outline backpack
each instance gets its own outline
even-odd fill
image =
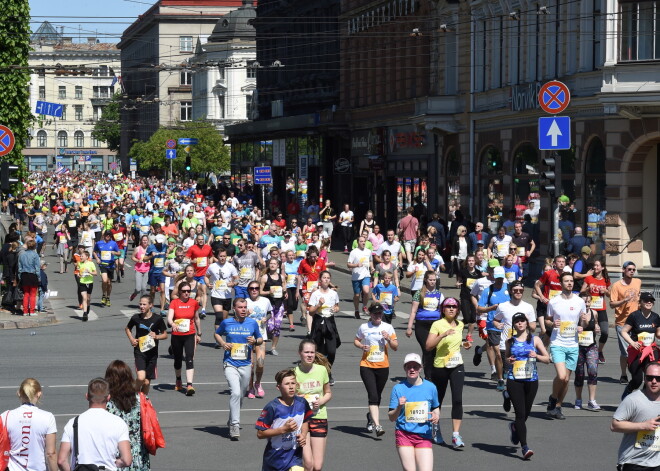
[[[8,410],[3,422],[0,417],[0,470],[5,470],[8,466],[10,458],[11,446],[6,425],[8,418],[9,412]]]

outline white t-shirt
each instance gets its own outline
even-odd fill
[[[266,330],[266,323],[263,321],[268,314],[272,312],[273,308],[269,299],[260,295],[254,302],[249,296],[246,300],[249,316],[259,323],[261,333],[264,341],[268,338]]]
[[[504,303],[499,304],[495,314],[494,319],[502,323],[500,344],[499,349],[504,351],[506,348],[506,341],[511,337],[513,328],[512,321],[513,316],[517,313],[521,313],[525,314],[529,322],[535,322],[537,318],[535,310],[532,305],[522,300],[518,305],[514,305],[509,301]]]
[[[478,278],[474,283],[470,292],[470,295],[477,298],[477,301],[481,297],[481,293],[493,283],[493,282],[486,277]],[[487,320],[487,313],[478,314],[478,320]]]
[[[56,421],[52,413],[42,410],[37,407],[24,404],[18,408],[3,412],[1,416],[2,423],[7,422],[7,429],[12,452],[8,467],[9,471],[46,471],[45,448],[45,435],[57,433]]]
[[[232,278],[238,277],[238,272],[235,266],[227,261],[224,265],[220,265],[217,261],[209,266],[206,273],[209,279],[211,288],[211,297],[222,299],[226,299],[231,298],[232,288],[226,285],[234,279]]]
[[[347,263],[356,264],[360,263],[358,267],[352,269],[352,281],[356,281],[370,276],[370,263],[372,259],[372,252],[366,248],[364,249],[355,248],[350,252]]]
[[[354,214],[353,212],[349,210],[348,212],[344,211],[343,210],[340,214],[339,219],[341,226],[348,227],[352,227],[352,222],[350,221],[354,218]]]
[[[572,293],[570,298],[566,299],[562,294],[558,295],[551,299],[547,305],[547,318],[553,321],[559,319],[561,322],[561,327],[554,327],[552,331],[550,346],[555,345],[568,348],[578,348],[578,335],[577,328],[582,314],[586,312],[586,306],[584,300],[577,295]]]
[[[423,263],[413,263],[408,266],[407,271],[413,273],[411,281],[411,291],[416,291],[422,288],[425,273],[428,271],[428,267]]]
[[[339,303],[339,298],[336,291],[330,289],[324,293],[319,289],[317,289],[310,294],[309,306],[315,306],[319,304],[319,299],[323,298],[324,302],[320,309],[316,311],[315,315],[319,315],[322,317],[331,317],[334,313],[330,310]]]
[[[292,238],[291,238],[289,243],[288,243],[284,241],[281,242],[281,253],[285,253],[290,250],[294,252],[295,254],[295,243]]]
[[[92,408],[79,415],[78,423],[78,441],[79,445],[78,462],[85,464],[95,464],[99,466],[105,466],[106,470],[116,470],[115,460],[118,450],[118,442],[129,441],[129,432],[127,424],[120,418],[100,408]],[[71,468],[73,469],[75,459],[73,423],[76,418],[72,418],[65,426],[61,442],[71,443]]]
[[[492,248],[492,252],[494,253],[497,258],[502,258],[507,256],[509,252],[509,246],[512,242],[512,237],[509,235],[505,235],[500,241],[499,236],[496,236],[491,239],[493,244]]]
[[[395,266],[398,266],[399,260],[399,254],[401,250],[401,245],[398,241],[394,240],[391,245],[386,239],[379,247],[376,253],[380,257],[382,254],[383,250],[389,250],[391,254],[391,258],[392,262]]]

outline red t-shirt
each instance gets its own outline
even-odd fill
[[[299,265],[298,272],[302,276],[303,290],[307,281],[319,281],[320,272],[326,270],[326,266],[325,261],[320,258],[318,258],[314,266],[310,265],[310,264],[306,258],[301,261]]]
[[[560,280],[559,275],[557,271],[552,269],[543,273],[543,274],[539,280],[543,287],[543,296],[550,299],[550,291],[556,291],[559,293],[553,293],[553,295],[560,293],[562,289]]]
[[[196,244],[189,248],[186,255],[191,261],[195,268],[195,276],[200,277],[205,275],[209,265],[209,259],[212,255],[212,250],[210,246],[206,244],[201,247]]]
[[[184,302],[180,299],[173,299],[170,303],[170,309],[174,309],[174,322],[178,329],[186,329],[188,330],[183,332],[177,331],[174,327],[172,330],[172,335],[188,335],[196,333],[194,318],[195,314],[199,308],[199,303],[194,299],[190,299],[186,302]],[[183,323],[178,323],[177,320],[183,320]],[[185,320],[189,320],[186,324]]]
[[[606,310],[606,307],[604,297],[604,293],[601,293],[599,289],[601,286],[607,289],[610,285],[610,281],[606,281],[604,277],[602,279],[598,279],[592,276],[588,276],[584,278],[584,283],[589,285],[589,291],[592,297],[591,302],[591,309],[594,309],[596,311],[602,311]]]
[[[113,239],[117,244],[120,250],[125,248],[126,245],[127,231],[125,227],[120,226],[119,229],[111,229]]]
[[[285,229],[286,225],[286,221],[283,219],[279,220],[275,219],[271,222],[276,225],[282,229]]]

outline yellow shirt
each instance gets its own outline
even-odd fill
[[[462,336],[464,324],[460,321],[456,320],[456,327],[450,326],[446,319],[442,318],[431,325],[430,334],[441,334],[453,328],[454,333],[441,339],[437,346],[434,361],[434,367],[439,368],[449,367],[453,368],[463,363],[461,353]]]

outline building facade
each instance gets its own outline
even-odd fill
[[[31,37],[31,51],[29,57],[29,65],[33,71],[30,81],[30,106],[36,117],[35,125],[29,130],[30,138],[23,152],[27,169],[31,171],[51,171],[59,167],[66,167],[72,170],[87,170],[110,171],[115,161],[115,152],[108,149],[105,143],[92,138],[92,131],[96,122],[103,114],[103,110],[117,89],[117,76],[121,75],[119,55],[119,50],[114,44],[102,43],[92,36],[84,43],[74,43],[70,37],[65,37],[48,22],[44,22]],[[62,105],[62,117],[56,117],[37,114],[37,100]]]

